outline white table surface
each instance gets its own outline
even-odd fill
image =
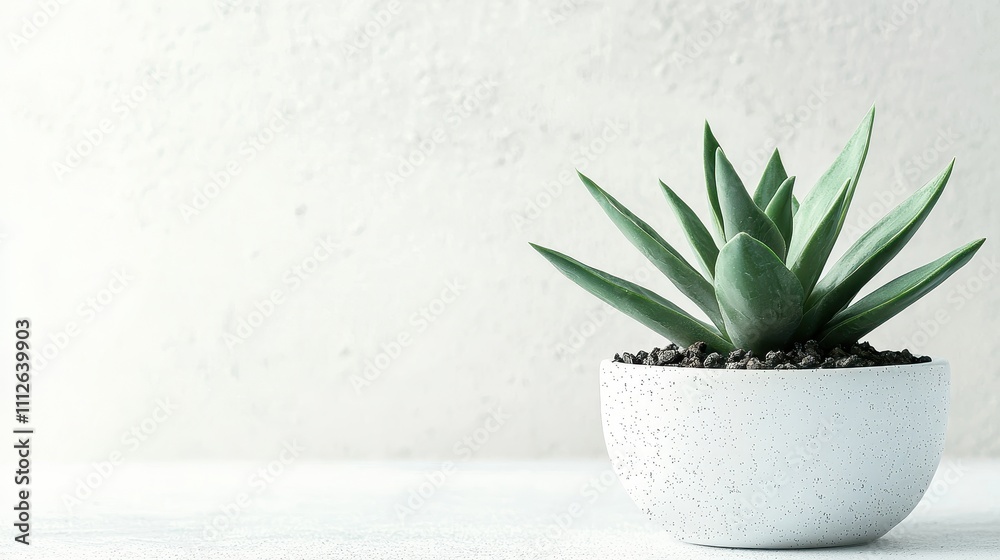
[[[6,542],[0,545],[0,558],[91,559],[243,558],[334,559],[544,558],[607,559],[737,558],[768,559],[859,558],[1000,559],[1000,461],[946,459],[922,505],[887,536],[868,546],[800,551],[741,550],[708,548],[674,542],[640,513],[608,470],[608,462],[586,461],[492,463],[460,462],[430,494],[429,498],[401,523],[396,510],[441,463],[410,463],[292,464],[269,483],[249,478],[262,464],[121,464],[108,477],[98,476],[91,466],[38,466],[34,481],[32,546],[15,545],[8,520]],[[64,502],[89,474],[94,493],[69,510]],[[218,535],[205,531],[227,503],[234,520]],[[574,503],[580,513],[563,529],[556,519],[566,520]]]

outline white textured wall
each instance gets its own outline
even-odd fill
[[[1000,362],[996,265],[1000,247],[996,166],[1000,7],[986,2],[750,2],[708,7],[696,2],[545,0],[538,2],[347,2],[229,0],[148,4],[104,1],[55,3],[41,0],[3,3],[0,96],[0,166],[4,317],[31,316],[35,341],[54,344],[36,376],[34,415],[43,457],[92,460],[120,450],[128,458],[268,458],[293,438],[314,458],[599,456],[603,454],[596,363],[617,351],[652,346],[658,338],[569,283],[526,246],[530,239],[672,294],[570,175],[575,166],[588,173],[686,249],[655,183],[661,177],[704,212],[700,146],[702,120],[708,117],[733,160],[753,183],[776,141],[803,193],[829,163],[873,101],[879,106],[873,144],[846,235],[885,212],[880,200],[898,201],[958,156],[953,182],[910,247],[879,278],[884,281],[979,236],[991,237],[971,266],[870,337],[873,344],[948,357],[955,369],[950,452],[1000,456]],[[383,366],[368,384],[354,385],[368,360]],[[258,305],[269,317],[241,329]],[[50,18],[38,13],[51,3],[60,7]],[[135,425],[143,438],[122,436]]]

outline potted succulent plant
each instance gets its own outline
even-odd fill
[[[822,274],[845,220],[867,154],[874,117],[873,106],[838,157],[799,204],[776,149],[751,195],[705,123],[704,164],[711,215],[707,227],[666,183],[660,187],[688,239],[701,272],[643,221],[583,174],[581,180],[621,232],[706,315],[710,323],[698,319],[652,291],[586,265],[556,251],[531,245],[561,272],[588,291],[671,341],[666,347],[601,362],[601,398],[605,440],[613,466],[629,495],[649,517],[684,542],[727,547],[798,548],[858,544],[878,539],[909,514],[928,487],[944,448],[950,370],[947,361],[913,356],[908,352],[879,352],[858,340],[938,285],[969,261],[985,240],[979,239],[857,298],[863,287],[907,244],[939,198],[951,174],[953,163],[880,220]]]

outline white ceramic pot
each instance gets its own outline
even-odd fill
[[[629,495],[644,512],[676,538],[692,544],[748,548],[800,548],[851,545],[874,541],[904,519],[916,506],[931,482],[943,451],[947,417],[950,369],[946,361],[887,367],[799,370],[727,370],[635,365],[604,361],[601,365],[601,401],[605,438],[612,465]]]

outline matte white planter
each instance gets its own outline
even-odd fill
[[[943,450],[947,416],[950,369],[946,361],[887,367],[801,370],[726,370],[633,365],[604,361],[601,365],[601,400],[605,438],[612,465],[629,495],[645,513],[677,539],[694,544],[751,548],[803,548],[860,544],[880,538],[913,510],[931,482]]]

